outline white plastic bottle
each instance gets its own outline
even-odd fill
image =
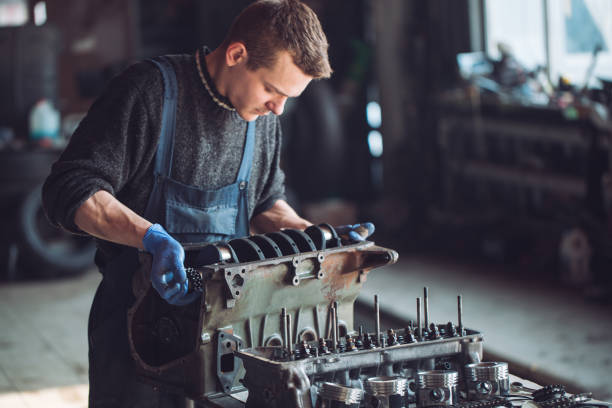
[[[39,141],[45,139],[56,139],[59,137],[60,121],[60,116],[59,111],[55,109],[50,101],[46,99],[41,99],[35,104],[30,112],[29,118],[30,140]]]

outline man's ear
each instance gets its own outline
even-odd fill
[[[225,54],[226,60],[226,64],[230,67],[232,67],[240,64],[246,62],[247,58],[247,53],[246,46],[241,42],[232,42],[227,48]]]

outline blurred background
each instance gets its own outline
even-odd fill
[[[286,173],[289,202],[308,219],[337,225],[370,220],[376,225],[375,242],[399,250],[401,261],[388,274],[377,272],[370,286],[379,294],[398,284],[416,297],[424,284],[441,293],[474,292],[473,327],[493,334],[496,356],[516,363],[516,369],[541,381],[560,378],[582,388],[597,387],[600,398],[612,398],[609,374],[612,363],[612,179],[610,171],[612,152],[612,1],[602,0],[304,0],[317,12],[327,35],[333,75],[330,80],[313,82],[300,98],[288,102],[283,116],[283,167]],[[203,43],[213,50],[222,40],[232,20],[251,1],[157,0],[0,0],[0,216],[2,223],[0,242],[0,325],[0,396],[28,405],[26,392],[87,382],[85,319],[99,277],[92,266],[95,246],[88,238],[71,236],[49,226],[41,210],[40,186],[82,117],[111,78],[136,61],[163,54],[191,53]],[[508,322],[532,322],[533,326],[513,328],[536,349],[563,337],[548,366],[541,350],[526,357],[524,348],[511,349],[518,334],[507,335]],[[32,366],[13,367],[22,347],[58,355],[42,370],[40,356],[31,352]],[[389,318],[407,319],[415,313],[401,303],[402,293],[387,297]],[[49,380],[62,364],[70,367],[65,380]],[[22,343],[34,330],[42,340],[35,344]],[[76,407],[87,388],[72,389]],[[528,308],[516,307],[536,298],[541,302]],[[575,374],[581,360],[587,374]],[[551,310],[569,309],[552,317]]]

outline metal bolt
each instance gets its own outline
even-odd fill
[[[390,346],[392,346],[398,344],[398,343],[395,331],[394,330],[390,328],[387,332],[388,344]]]
[[[406,343],[414,343],[417,341],[415,337],[411,326],[407,326],[409,327],[406,327],[405,332],[404,339]]]
[[[354,340],[351,336],[347,334],[345,337],[346,343],[346,350],[349,351],[353,351],[357,350]]]
[[[364,338],[363,342],[364,344],[364,348],[369,349],[377,348],[376,347],[376,346],[373,341],[372,341],[370,336],[368,332],[364,333]]]
[[[456,326],[451,322],[449,321],[446,326],[446,335],[448,335],[450,337],[456,337],[460,335],[457,332]]]
[[[325,339],[321,338],[319,338],[318,340],[319,348],[318,346],[319,354],[322,355],[330,354],[329,350],[326,344]]]
[[[301,355],[301,358],[305,358],[309,357],[311,353],[310,351],[310,347],[307,341],[306,340],[302,340],[299,350]]]
[[[433,323],[430,324],[430,329],[429,336],[430,340],[436,340],[441,338],[440,331],[439,333],[439,328]]]

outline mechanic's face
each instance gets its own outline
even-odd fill
[[[303,73],[295,64],[287,51],[282,51],[277,54],[276,64],[269,68],[259,68],[255,70],[249,70],[246,66],[246,58],[239,58],[236,64],[230,67],[232,82],[228,90],[228,97],[240,116],[247,121],[251,121],[262,115],[266,115],[271,112],[276,115],[282,114],[286,100],[290,97],[298,97],[313,78]]]

